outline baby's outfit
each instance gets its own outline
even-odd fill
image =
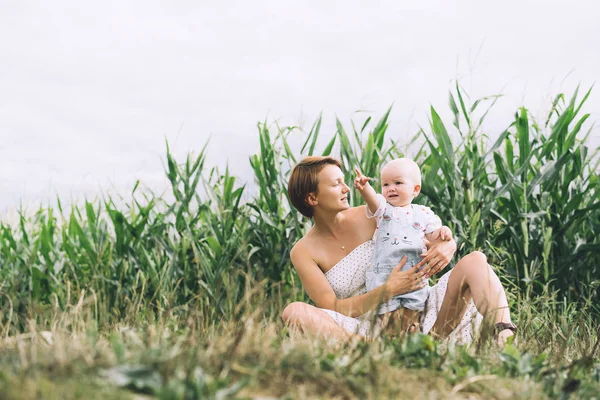
[[[403,256],[407,255],[407,263],[402,267],[403,271],[409,269],[422,260],[420,256],[426,249],[424,243],[424,236],[434,231],[442,226],[440,218],[432,212],[429,207],[418,205],[411,205],[400,207],[395,207],[389,204],[382,195],[378,194],[379,206],[375,213],[371,213],[367,206],[367,217],[377,218],[377,228],[374,235],[375,248],[371,265],[366,273],[366,283],[368,292],[385,283],[394,267],[399,263]],[[412,310],[423,311],[430,287],[426,287],[411,292],[396,296],[381,304],[378,310],[379,314],[387,313],[403,307]]]

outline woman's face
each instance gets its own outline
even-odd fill
[[[317,205],[322,209],[334,211],[340,211],[350,208],[347,197],[350,189],[344,182],[344,176],[340,168],[334,165],[327,165],[317,174],[318,182],[318,192],[315,197],[317,201]]]

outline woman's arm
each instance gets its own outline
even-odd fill
[[[378,305],[396,295],[406,293],[423,287],[428,283],[424,280],[425,272],[418,270],[424,265],[423,261],[405,272],[399,269],[405,264],[406,259],[402,260],[390,275],[386,284],[364,294],[338,300],[330,284],[308,251],[302,248],[300,241],[292,250],[290,255],[293,264],[300,277],[304,288],[308,295],[317,307],[332,310],[350,317],[356,317],[376,308]]]

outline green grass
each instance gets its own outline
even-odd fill
[[[597,326],[587,313],[571,310],[560,315],[545,314],[538,307],[543,303],[516,306],[517,319],[522,322],[518,346],[508,345],[501,352],[489,341],[482,340],[469,348],[442,345],[425,334],[402,338],[346,343],[317,340],[286,330],[276,314],[266,315],[257,305],[265,303],[262,294],[258,291],[246,299],[255,312],[246,311],[237,321],[223,322],[215,321],[207,327],[203,315],[194,309],[178,317],[166,317],[151,321],[138,317],[135,325],[119,324],[98,329],[94,317],[93,304],[72,305],[69,310],[42,324],[52,326],[50,331],[39,331],[32,320],[26,333],[0,339],[0,393],[6,398],[35,398],[39,392],[69,398],[86,398],[86,390],[99,397],[121,396],[125,393],[169,399],[271,396],[289,398],[461,398],[546,398],[572,395],[576,398],[590,398],[600,390],[600,364],[597,357],[600,337],[595,330]]]
[[[422,128],[414,138],[412,152],[422,167],[424,180],[419,202],[430,205],[452,229],[459,242],[459,256],[475,249],[485,251],[507,289],[511,309],[519,326],[519,343],[500,352],[484,340],[468,348],[447,348],[425,336],[352,344],[324,343],[289,334],[280,321],[281,310],[291,301],[308,301],[289,259],[289,250],[310,225],[290,205],[286,189],[289,170],[302,156],[329,153],[341,159],[350,185],[355,164],[367,175],[375,177],[385,161],[406,153],[389,138],[389,110],[378,120],[352,121],[348,130],[337,119],[336,129],[319,149],[322,121],[320,116],[307,134],[296,128],[258,123],[260,149],[249,161],[255,177],[256,191],[250,199],[246,187],[228,172],[204,165],[208,146],[182,160],[175,160],[167,147],[165,170],[172,192],[163,197],[136,183],[125,205],[109,197],[65,208],[30,210],[23,210],[18,225],[0,224],[0,398],[121,397],[125,394],[171,398],[280,396],[292,398],[439,397],[504,398],[559,397],[590,398],[600,391],[598,316],[600,269],[600,190],[598,149],[589,149],[585,142],[592,128],[582,107],[589,95],[557,96],[547,120],[536,122],[526,108],[519,108],[503,132],[485,132],[483,122],[498,96],[471,101],[458,84],[448,98],[454,121],[446,125],[432,106],[429,127]],[[304,143],[299,152],[288,144],[291,135],[302,135]],[[351,193],[351,201],[360,204],[358,193]]]

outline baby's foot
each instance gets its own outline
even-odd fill
[[[419,333],[420,331],[420,324],[416,322],[413,322],[409,327],[407,332],[411,334]]]

